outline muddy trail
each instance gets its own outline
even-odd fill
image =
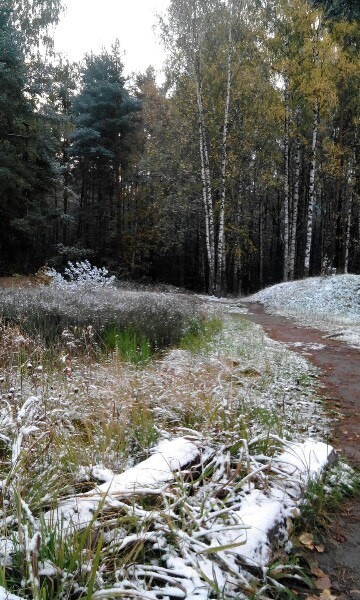
[[[262,326],[271,338],[286,344],[290,349],[303,355],[322,370],[319,377],[322,386],[318,392],[324,395],[330,409],[334,409],[344,416],[339,420],[335,420],[333,435],[330,441],[337,451],[356,467],[360,468],[360,352],[316,329],[301,327],[292,320],[266,313],[262,305],[246,303],[246,307],[249,311],[244,317]],[[360,599],[360,498],[358,497],[347,503],[339,514],[334,514],[325,543],[325,553],[313,556],[319,566],[330,578],[332,595],[339,600],[352,599]]]

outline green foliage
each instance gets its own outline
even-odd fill
[[[319,272],[325,253],[341,271],[349,258],[349,270],[358,271],[360,258],[355,225],[359,217],[357,164],[359,63],[359,9],[356,0],[301,0],[243,3],[214,0],[172,0],[161,33],[171,56],[164,87],[157,84],[153,69],[137,76],[134,86],[125,80],[119,44],[98,54],[88,54],[81,65],[71,65],[63,59],[45,62],[38,52],[39,47],[51,48],[50,30],[61,14],[61,0],[2,0],[0,18],[0,274],[34,271],[47,261],[61,266],[68,260],[94,257],[119,274],[148,277],[201,291],[208,286],[206,232],[199,140],[198,89],[203,107],[203,133],[209,153],[209,183],[215,235],[220,229],[220,197],[226,191],[225,215],[227,288],[232,293],[246,292],[281,278],[284,235],[282,214],[284,111],[283,77],[288,79],[290,215],[299,227],[296,239],[296,276],[301,276],[304,251],[314,97],[320,106],[316,183],[321,187],[314,221],[313,273]],[[231,61],[230,96],[226,145],[222,145],[228,57]],[[226,170],[222,177],[222,157],[226,149]],[[297,182],[298,203],[293,202]]]
[[[51,221],[51,214],[46,199],[56,180],[53,140],[53,135],[42,111],[38,110],[35,95],[29,81],[34,76],[29,72],[33,63],[25,62],[21,34],[15,27],[7,11],[1,6],[0,11],[0,175],[0,251],[2,262],[0,273],[12,269],[24,271],[43,256],[44,247]]]
[[[77,235],[80,242],[86,247],[90,247],[102,257],[117,254],[122,216],[120,199],[126,179],[127,169],[131,161],[133,144],[132,139],[137,126],[135,115],[140,109],[140,103],[126,88],[119,48],[116,43],[110,53],[104,50],[98,55],[87,55],[84,60],[80,93],[74,98],[73,109],[74,128],[70,137],[69,155],[72,161],[77,189],[81,190],[82,200]]]
[[[75,589],[81,589],[81,598],[91,599],[95,578],[99,563],[101,547],[103,539],[101,531],[94,535],[93,525],[99,513],[95,513],[94,518],[84,530],[78,535],[68,535],[62,528],[60,523],[50,526],[41,519],[38,533],[39,537],[39,549],[33,553],[33,563],[30,564],[21,544],[14,537],[15,543],[12,568],[6,569],[6,590],[17,590],[26,583],[26,597],[47,600],[56,600],[62,597],[64,593],[71,595]],[[31,569],[35,573],[44,565],[46,565],[46,574],[41,575],[36,583],[36,588],[32,587],[29,577]],[[24,515],[22,526],[31,530],[26,522],[26,518]],[[72,574],[78,572],[76,584],[73,575],[67,578],[66,574]],[[99,512],[103,506],[99,505]]]
[[[14,26],[16,27],[21,36],[23,44],[26,50],[27,54],[31,53],[35,54],[40,43],[47,47],[51,47],[51,39],[49,36],[49,26],[56,24],[58,22],[62,9],[62,0],[2,0],[2,6],[8,13]]]
[[[150,448],[154,447],[159,438],[159,427],[156,426],[156,422],[152,411],[149,406],[138,404],[140,403],[135,403],[129,415],[129,421],[127,434],[131,451],[135,455],[140,457],[147,458]]]
[[[332,520],[332,513],[338,511],[346,498],[356,495],[359,491],[360,487],[360,474],[344,462],[340,460],[337,464],[325,471],[322,479],[314,479],[309,482],[301,507],[301,511],[298,526],[301,530],[312,531],[320,534],[325,532]]]
[[[102,336],[102,341],[106,348],[116,351],[117,355],[122,359],[129,361],[135,364],[146,362],[151,357],[152,353],[151,343],[145,336],[133,329],[120,330],[114,325],[106,328]]]
[[[188,350],[194,353],[208,349],[210,343],[212,343],[215,335],[221,331],[222,327],[222,321],[217,318],[208,319],[203,318],[193,320],[187,324],[185,332],[181,337],[178,345],[181,349]]]

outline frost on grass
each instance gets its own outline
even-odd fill
[[[288,548],[288,523],[310,478],[320,473],[332,448],[321,443],[329,423],[312,387],[316,371],[302,357],[269,340],[258,327],[242,320],[238,313],[229,314],[224,303],[214,303],[213,311],[223,319],[224,327],[204,351],[173,350],[140,368],[122,363],[115,354],[98,361],[97,354],[78,354],[76,346],[49,366],[49,357],[39,341],[27,336],[17,344],[21,331],[4,325],[6,348],[0,349],[6,361],[1,376],[1,447],[4,459],[1,465],[1,522],[0,547],[11,592],[23,598],[55,598],[54,581],[61,598],[202,598],[237,597],[264,592],[270,584],[269,564],[278,548]]]
[[[193,462],[199,456],[199,450],[194,444],[184,438],[177,438],[171,441],[164,440],[155,448],[154,452],[149,458],[123,473],[115,475],[108,481],[99,486],[94,490],[75,497],[62,503],[56,509],[44,514],[44,522],[52,527],[59,523],[63,529],[77,529],[86,527],[93,519],[101,505],[107,505],[114,506],[114,499],[147,494],[161,494],[165,489],[166,484],[174,478],[174,473],[180,472],[184,466]]]
[[[247,298],[246,301],[263,303],[269,312],[299,319],[304,326],[304,318],[308,325],[322,329],[356,347],[360,347],[360,275],[338,275],[327,277],[315,277],[293,282],[282,283],[265,289]]]
[[[106,332],[113,327],[116,331],[132,330],[145,336],[154,348],[161,348],[176,343],[192,320],[199,318],[198,302],[190,296],[178,294],[173,295],[159,292],[144,292],[122,289],[114,285],[112,280],[92,268],[91,277],[87,271],[84,276],[68,281],[58,274],[52,278],[53,284],[24,288],[0,288],[0,312],[7,323],[21,327],[22,333],[34,337],[40,337],[48,343],[58,342],[65,334],[69,336],[69,343],[81,345],[85,348],[96,343],[101,346],[101,340],[106,340]]]
[[[108,529],[105,535],[104,559],[116,558],[122,552],[141,551],[141,559],[130,566],[120,567],[115,573],[117,584],[114,590],[141,593],[157,598],[157,593],[174,598],[212,598],[211,590],[216,587],[226,593],[226,597],[233,597],[242,590],[249,591],[256,585],[257,577],[266,581],[266,573],[274,548],[288,542],[288,523],[309,479],[318,476],[326,464],[331,448],[320,442],[307,441],[302,444],[287,443],[287,450],[274,459],[263,457],[261,462],[233,486],[225,472],[220,476],[219,464],[224,460],[224,450],[207,447],[199,437],[196,442],[180,437],[160,444],[151,458],[131,469],[115,476],[113,481],[72,499],[51,513],[43,515],[48,526],[60,523],[68,535],[73,530],[90,526],[101,527],[101,514]],[[115,510],[137,519],[137,532],[128,533],[126,527],[110,529],[114,521],[113,516]],[[150,510],[144,508],[141,498],[150,498],[157,498],[156,504]],[[215,478],[206,477],[206,471],[213,465],[217,466]],[[130,492],[133,498],[132,503],[126,502]],[[256,478],[261,472],[263,476],[261,484]],[[112,518],[106,520],[106,510],[112,514]],[[193,465],[186,471],[182,470],[185,465]],[[203,479],[199,483],[199,470]],[[271,475],[274,468],[277,477]]]

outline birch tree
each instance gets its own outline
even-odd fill
[[[313,223],[313,217],[316,191],[315,188],[315,181],[317,161],[317,142],[318,136],[319,114],[319,102],[317,96],[314,101],[312,134],[311,153],[309,184],[309,197],[307,214],[306,233],[306,241],[304,263],[304,272],[305,276],[309,276],[310,268],[310,260],[312,243]]]
[[[325,116],[336,106],[338,99],[336,88],[336,80],[340,56],[339,49],[334,43],[328,29],[324,26],[321,13],[317,11],[310,11],[309,16],[310,31],[307,38],[308,50],[310,61],[302,81],[302,91],[305,98],[312,107],[312,128],[308,195],[308,204],[306,230],[306,239],[304,261],[304,273],[306,277],[310,273],[313,236],[314,210],[316,202],[316,181],[318,162],[318,148],[321,113]]]
[[[215,287],[215,240],[214,217],[213,196],[207,132],[203,95],[204,63],[204,54],[206,50],[205,40],[210,22],[209,16],[213,7],[212,1],[208,4],[199,0],[171,0],[169,11],[169,19],[167,23],[162,23],[164,39],[172,54],[172,67],[189,76],[193,82],[195,93],[198,116],[198,138],[205,225],[206,250],[208,267],[208,293],[214,293]]]
[[[236,3],[232,0],[227,4],[214,0],[172,0],[169,11],[169,20],[167,25],[163,23],[163,30],[180,74],[190,76],[194,87],[198,117],[198,135],[200,172],[204,212],[206,250],[208,267],[208,291],[220,295],[225,291],[226,281],[226,207],[228,136],[233,75],[232,68],[234,53],[232,28]],[[213,108],[223,105],[222,114]],[[240,3],[237,15],[241,12],[244,3]],[[221,130],[221,137],[216,139],[218,130]],[[215,74],[216,80],[211,78],[211,74]]]
[[[299,136],[296,140],[295,158],[294,181],[294,187],[292,207],[291,232],[290,240],[289,259],[289,276],[290,280],[294,280],[295,275],[296,243],[297,239],[297,229],[298,215],[300,192],[299,194],[300,182],[301,151],[301,146]]]
[[[303,65],[300,59],[304,44],[303,17],[304,3],[294,0],[290,2],[280,2],[277,6],[275,17],[275,37],[270,39],[270,46],[276,55],[274,65],[279,75],[283,90],[283,154],[284,158],[283,179],[283,202],[282,206],[283,220],[282,236],[283,244],[283,266],[282,279],[286,281],[294,278],[296,251],[297,224],[299,197],[299,173],[300,164],[297,160],[300,152],[299,138],[298,133],[300,109],[302,95],[299,82]],[[293,195],[290,186],[290,174],[292,147],[296,147],[294,184]]]
[[[290,117],[289,96],[290,95],[289,88],[289,80],[286,75],[284,83],[285,120],[284,127],[284,202],[283,207],[284,213],[283,244],[284,242],[283,263],[283,280],[287,282],[289,275],[290,268],[289,261],[289,205],[290,197],[289,170],[290,150],[289,146],[290,142],[289,137]]]
[[[218,296],[225,290],[226,268],[225,235],[225,207],[226,185],[227,142],[229,115],[231,92],[232,68],[232,25],[233,1],[230,8],[230,14],[228,40],[227,63],[227,70],[226,93],[224,112],[223,133],[222,137],[221,160],[221,192],[220,199],[219,222],[217,257],[216,282],[216,292]]]

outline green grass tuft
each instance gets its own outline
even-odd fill
[[[301,512],[298,524],[299,530],[310,530],[321,534],[326,533],[328,527],[331,522],[333,513],[340,510],[343,503],[347,498],[353,497],[360,491],[360,474],[347,464],[340,460],[337,464],[325,471],[323,477],[319,479],[310,480],[301,508]]]
[[[106,349],[114,350],[121,359],[136,364],[143,363],[150,359],[154,351],[150,341],[147,336],[137,332],[135,329],[128,329],[120,330],[116,325],[112,325],[106,329],[101,337]]]
[[[217,318],[208,319],[202,318],[198,318],[190,321],[186,328],[185,332],[182,336],[178,345],[179,348],[195,353],[208,349],[209,345],[213,342],[213,337],[221,331],[223,325],[221,320]]]

